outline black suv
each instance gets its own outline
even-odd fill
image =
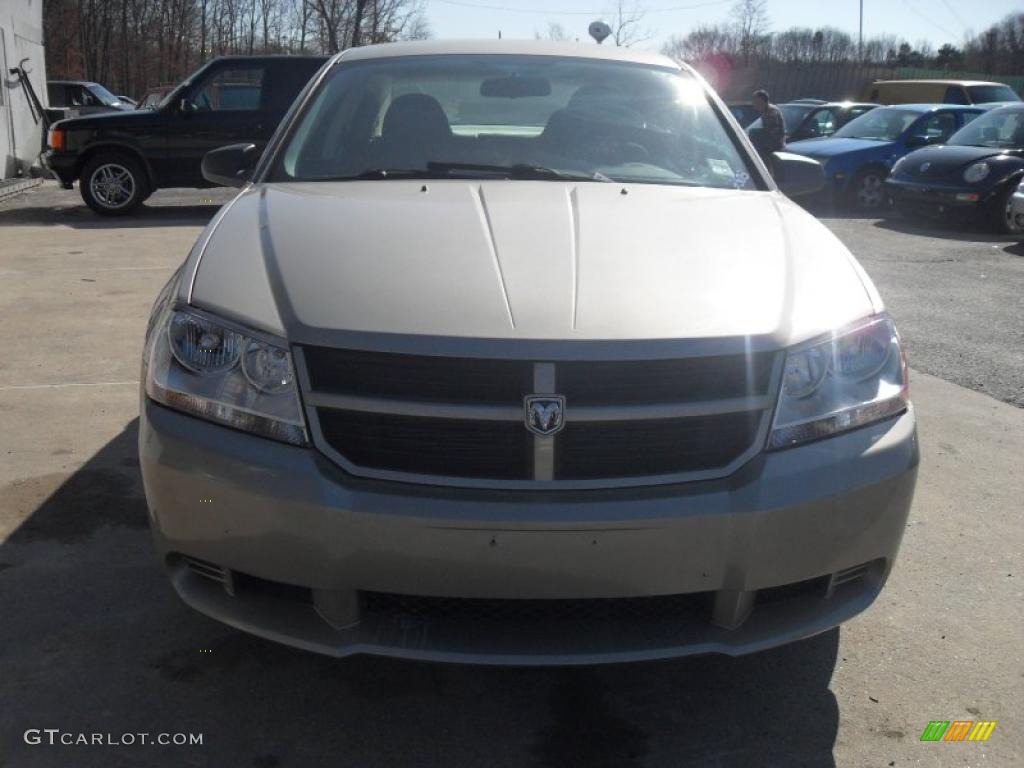
[[[241,142],[256,144],[258,157],[296,96],[328,58],[321,56],[222,57],[209,62],[171,92],[155,109],[105,114],[58,121],[49,132],[49,147],[42,160],[69,190],[77,179],[83,199],[95,212],[108,215],[128,214],[159,187],[211,187],[201,174],[201,160],[208,151],[222,146]]]

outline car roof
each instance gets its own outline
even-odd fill
[[[1024,111],[1024,102],[993,102],[985,104],[977,105],[985,108],[989,111],[994,112],[1019,111]]]
[[[292,54],[255,54],[253,55],[228,55],[218,56],[213,59],[208,60],[207,64],[214,61],[222,61],[226,60],[243,62],[248,61],[283,60],[294,60],[299,61],[303,60],[326,61],[329,57],[328,55]]]
[[[47,83],[49,85],[72,85],[70,84],[79,85],[96,85],[95,81],[75,80],[48,80]]]
[[[884,85],[904,83],[913,84],[930,84],[972,86],[983,85],[983,86],[1000,85],[1005,85],[1005,83],[994,82],[990,81],[964,80],[952,79],[909,79],[905,80],[883,80],[873,81],[872,85]]]
[[[919,112],[923,114],[928,112],[940,110],[976,112],[984,112],[987,108],[972,105],[939,104],[933,103],[916,103],[912,104],[877,105],[881,108],[901,109]]]
[[[784,105],[807,106],[814,108],[827,107],[875,107],[882,106],[874,102],[840,101],[832,101],[812,102],[801,100],[786,102],[779,105]]]
[[[441,40],[411,41],[377,44],[348,49],[336,55],[334,61],[346,62],[370,59],[409,56],[455,54],[488,54],[552,56],[609,60],[638,63],[689,71],[689,67],[683,65],[664,55],[627,48],[584,43],[489,39],[485,40]]]

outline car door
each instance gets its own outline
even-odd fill
[[[65,84],[61,83],[48,83],[47,88],[48,104],[50,108],[61,109],[66,108],[68,104],[67,97],[67,88]]]
[[[788,139],[790,141],[831,136],[837,128],[837,117],[838,109],[831,107],[822,107],[814,110],[804,119],[800,125]]]
[[[225,61],[222,65],[210,68],[177,104],[168,105],[168,111],[172,118],[166,129],[166,148],[161,176],[165,177],[164,185],[208,186],[201,174],[201,162],[206,153],[219,147],[235,143],[252,142],[262,151],[274,126],[264,103],[264,81],[267,67],[265,63]]]
[[[82,116],[92,114],[107,112],[112,110],[103,104],[91,91],[82,84],[70,83],[66,86],[66,107],[71,110],[73,114]]]

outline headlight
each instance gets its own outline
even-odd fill
[[[146,393],[153,400],[166,406],[234,428],[296,445],[307,445],[308,441],[290,353],[283,341],[271,339],[191,309],[165,309],[150,333],[144,364]]]
[[[986,162],[978,162],[969,166],[965,171],[963,175],[964,181],[968,183],[977,183],[983,180],[989,175],[990,167]]]
[[[796,348],[787,354],[781,390],[768,445],[768,449],[780,449],[830,436],[884,419],[903,412],[907,408],[908,394],[906,365],[898,335],[891,318],[878,317],[839,333],[828,340]]]

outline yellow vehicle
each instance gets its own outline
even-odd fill
[[[997,102],[1017,102],[1022,100],[1007,84],[991,82],[959,80],[891,80],[887,81],[874,81],[867,85],[862,96],[862,101],[889,105],[917,103],[975,104]]]

